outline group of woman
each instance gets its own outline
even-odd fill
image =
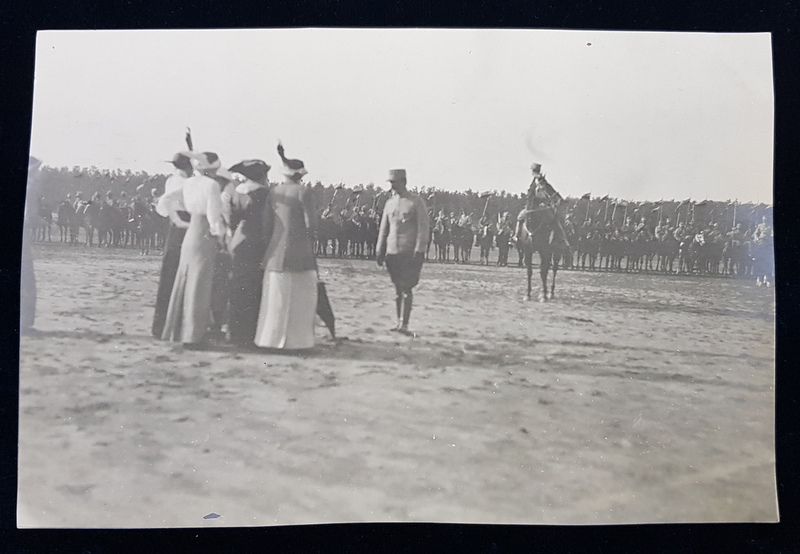
[[[267,177],[271,167],[262,160],[245,160],[224,170],[215,152],[179,152],[171,162],[177,170],[168,180],[156,208],[159,214],[170,219],[170,228],[166,239],[152,331],[156,338],[183,343],[186,348],[202,348],[208,341],[210,328],[221,330],[227,323],[226,338],[239,346],[254,346],[273,349],[302,350],[314,347],[314,326],[317,298],[317,269],[313,249],[315,214],[311,192],[301,181],[307,172],[302,161],[285,158],[283,147],[279,143],[278,150],[283,166],[284,182],[270,190]],[[231,261],[229,265],[216,264],[221,252]],[[221,295],[226,309],[218,309]]]

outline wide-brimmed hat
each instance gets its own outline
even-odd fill
[[[193,168],[198,171],[206,171],[219,169],[221,165],[218,155],[213,152],[203,152],[194,154],[191,158],[191,163]]]
[[[170,163],[174,165],[189,163],[194,154],[193,152],[186,151],[182,151],[174,154],[171,160],[166,160],[166,163]]]
[[[283,163],[283,171],[284,175],[289,177],[302,176],[306,175],[307,171],[302,161],[297,159],[286,159],[283,145],[279,142],[277,150]]]
[[[394,169],[389,171],[389,174],[387,180],[389,182],[394,182],[401,181],[406,182],[407,180],[406,173],[406,169]]]
[[[261,160],[254,159],[252,160],[244,160],[230,167],[229,171],[235,174],[238,173],[251,180],[262,184],[266,181],[268,173],[272,167]]]

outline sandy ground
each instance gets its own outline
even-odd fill
[[[206,352],[188,351],[149,337],[160,257],[128,251],[42,245],[35,247],[39,295],[37,326],[42,334],[22,338],[20,378],[19,526],[61,527],[233,526],[365,521],[595,524],[641,522],[772,521],[777,518],[774,470],[774,299],[772,291],[734,280],[573,272],[561,272],[554,303],[523,302],[524,272],[514,268],[426,264],[411,325],[420,334],[413,339],[386,332],[394,320],[393,290],[385,271],[369,261],[320,260],[343,341],[334,344],[320,327],[316,352],[302,357],[239,352],[224,348]]]

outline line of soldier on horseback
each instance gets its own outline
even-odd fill
[[[491,194],[480,195],[486,199],[483,212],[476,224],[472,215],[462,209],[459,214],[441,208],[429,210],[430,235],[426,257],[441,262],[471,263],[471,248],[480,248],[480,265],[488,265],[491,250],[498,248],[497,266],[508,266],[510,249],[517,249],[517,266],[524,266],[525,253],[518,236],[529,210],[552,213],[551,250],[561,267],[593,271],[655,272],[711,275],[756,276],[773,256],[771,229],[764,218],[756,227],[745,228],[742,222],[735,223],[725,233],[722,221],[688,218],[675,224],[664,216],[660,201],[651,211],[658,211],[658,221],[637,216],[638,210],[629,218],[627,204],[615,204],[609,221],[607,196],[601,199],[606,201],[606,213],[589,214],[589,195],[581,197],[587,201],[585,213],[575,202],[567,212],[567,203],[552,187],[541,170],[541,163],[531,165],[533,178],[527,194],[523,194],[526,204],[515,224],[510,212],[498,213],[496,221],[486,215]],[[41,197],[37,217],[29,225],[36,241],[51,240],[50,227],[54,221],[59,227],[61,242],[101,246],[140,247],[142,253],[162,247],[167,222],[154,211],[158,189],[146,193],[141,184],[133,194],[107,192],[104,198],[98,191],[86,199],[80,191],[69,195],[53,211]],[[371,206],[361,204],[363,187],[359,185],[346,193],[340,184],[327,206],[321,210],[316,245],[316,255],[374,259],[383,197],[375,194]],[[339,193],[350,194],[344,207],[333,207]],[[759,282],[769,282],[769,275],[758,275]],[[78,238],[83,228],[83,240]]]
[[[59,241],[75,245],[81,242],[87,246],[124,247],[139,247],[142,254],[148,254],[150,249],[158,249],[162,248],[167,222],[155,212],[155,207],[158,197],[156,188],[147,193],[141,184],[133,195],[128,195],[124,190],[117,196],[109,190],[104,197],[99,191],[86,198],[81,191],[77,191],[74,196],[70,193],[56,207],[56,223],[59,229]],[[78,235],[83,230],[82,242]],[[53,213],[48,207],[42,210]]]
[[[450,261],[450,247],[453,247],[453,261],[457,263],[469,263],[471,259],[471,250],[474,242],[477,247],[481,236],[481,232],[485,233],[484,217],[480,220],[481,225],[474,227],[472,217],[463,209],[457,217],[454,212],[446,213],[444,209],[440,209],[439,213],[432,217],[432,227],[431,242],[434,247],[436,261],[445,262]]]
[[[675,273],[709,275],[728,275],[742,277],[752,275],[753,266],[758,258],[764,258],[765,244],[771,248],[772,232],[764,217],[756,229],[745,229],[741,222],[735,224],[726,232],[721,222],[712,220],[706,223],[696,222],[681,222],[676,225],[671,222],[669,218],[661,219],[654,225],[643,216],[638,223],[633,223],[631,218],[626,218],[622,225],[617,225],[612,222],[585,221],[575,226],[567,217],[568,235],[574,238],[577,256],[576,267],[583,270]]]
[[[453,247],[453,261],[457,263],[469,263],[471,259],[471,250],[474,246],[480,249],[479,265],[489,265],[489,256],[492,249],[498,248],[497,266],[508,266],[508,255],[514,233],[510,212],[497,213],[497,222],[487,216],[488,194],[483,194],[481,198],[486,198],[483,214],[475,225],[471,215],[462,210],[458,216],[452,211],[448,213],[442,208],[438,213],[430,212],[430,226],[432,230],[430,241],[434,248],[435,262],[450,262],[450,247]]]
[[[375,259],[380,215],[377,206],[380,194],[374,198],[372,207],[368,209],[365,205],[360,204],[363,187],[359,184],[351,192],[346,204],[343,208],[337,211],[334,206],[338,191],[343,190],[343,186],[336,187],[332,198],[327,206],[320,212],[316,240],[316,256],[327,256],[330,248],[330,256],[341,257],[349,257],[363,259]]]

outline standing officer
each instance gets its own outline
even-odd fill
[[[384,261],[396,290],[396,303],[397,325],[393,330],[411,336],[408,327],[413,298],[412,290],[418,283],[430,232],[426,205],[420,197],[407,191],[406,171],[402,169],[390,170],[388,181],[394,194],[386,202],[380,224],[377,251],[377,264],[382,267]]]

